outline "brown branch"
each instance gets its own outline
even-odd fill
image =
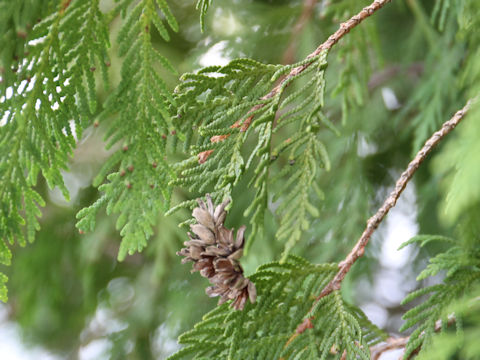
[[[314,58],[319,55],[324,51],[328,51],[343,37],[364,20],[372,15],[392,0],[374,0],[370,5],[365,7],[358,13],[345,22],[340,24],[339,29],[333,34],[313,52],[306,57],[306,60]],[[267,100],[272,98],[279,94],[281,90],[285,88],[288,82],[294,77],[306,70],[315,61],[313,60],[297,67],[294,68],[285,76],[278,83],[270,92],[261,98],[261,100]],[[231,126],[232,128],[241,127],[241,131],[244,132],[248,129],[253,119],[254,115],[250,115],[241,125],[238,120]],[[199,154],[199,163],[205,162],[211,154],[212,153],[203,152]],[[264,107],[266,104],[258,104],[248,111],[247,115]],[[212,143],[218,141],[218,139],[212,140],[211,138]],[[229,135],[226,135],[222,140],[226,139]]]
[[[410,337],[404,337],[396,338],[390,337],[383,343],[374,346],[370,348],[371,356],[371,360],[378,360],[384,352],[385,352],[398,349],[404,349],[408,342],[409,338]]]
[[[397,181],[394,189],[377,212],[367,221],[367,225],[364,231],[354,247],[343,261],[339,263],[339,270],[332,280],[327,284],[316,298],[311,308],[312,310],[320,299],[328,295],[333,291],[340,289],[341,283],[352,266],[364,253],[366,247],[372,235],[389,211],[396,203],[401,194],[412,177],[421,164],[432,150],[446,135],[452,131],[465,116],[474,100],[469,100],[463,108],[455,113],[453,117],[442,125],[441,129],[435,132],[426,142],[422,148],[408,165],[406,169]],[[304,323],[313,321],[313,317],[308,317],[298,326],[292,339],[306,330]]]
[[[394,189],[374,216],[367,221],[367,226],[360,238],[354,247],[344,260],[339,265],[339,271],[326,287],[322,291],[316,300],[318,300],[335,290],[339,289],[342,281],[356,260],[364,254],[364,250],[370,239],[373,233],[392,207],[394,207],[399,197],[414,174],[421,164],[432,150],[447,134],[453,130],[464,117],[470,108],[471,101],[469,101],[461,110],[457,111],[453,117],[442,125],[441,129],[435,132],[426,142],[422,148],[408,165],[407,169],[403,172],[397,181]]]
[[[339,29],[333,34],[323,43],[317,47],[317,49],[306,57],[306,59],[310,59],[319,55],[324,51],[328,51],[342,38],[349,32],[364,20],[372,15],[392,0],[374,0],[370,5],[364,8],[358,13],[345,22],[340,24]],[[313,61],[294,68],[283,78],[281,82],[274,87],[269,93],[261,98],[264,100],[269,99],[277,95],[287,82],[292,78],[303,72],[305,70],[313,63]]]
[[[383,343],[378,344],[370,348],[371,356],[371,360],[378,360],[384,352],[399,349],[404,349],[406,346],[410,338],[409,336],[405,337],[396,338],[390,337]],[[435,323],[434,331],[438,333],[442,328],[442,321],[438,319]],[[448,316],[447,327],[455,323],[456,319],[453,314]],[[408,360],[412,358],[412,356],[417,354],[422,349],[420,344],[410,355],[409,357],[402,360]],[[423,331],[420,336],[421,336],[425,333]]]

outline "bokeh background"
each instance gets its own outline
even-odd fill
[[[86,130],[71,162],[71,171],[63,175],[72,199],[67,203],[60,192],[40,182],[38,190],[48,201],[41,220],[42,228],[32,245],[14,248],[12,266],[0,269],[8,275],[9,302],[0,306],[0,356],[1,360],[92,359],[164,359],[178,348],[176,336],[194,325],[217,302],[204,294],[208,281],[190,272],[190,266],[181,264],[175,253],[186,239],[186,230],[177,226],[190,216],[186,211],[159,218],[155,233],[142,253],[129,256],[122,263],[116,260],[121,237],[115,229],[115,218],[100,213],[94,233],[79,234],[75,227],[75,213],[97,200],[99,192],[89,184],[109,155],[104,149],[103,134],[106,123]],[[386,196],[400,173],[426,136],[421,124],[428,123],[432,130],[462,104],[462,95],[442,88],[455,89],[454,75],[460,64],[456,41],[439,36],[440,44],[429,41],[429,32],[439,32],[429,19],[435,1],[395,1],[348,35],[331,54],[327,77],[326,113],[341,132],[341,137],[326,131],[321,135],[331,157],[333,171],[322,174],[320,186],[326,197],[319,205],[321,213],[294,252],[314,262],[340,261],[362,233],[365,222]],[[182,73],[210,65],[222,65],[237,57],[250,57],[259,61],[277,63],[301,60],[332,33],[339,24],[370,1],[236,0],[214,0],[206,19],[206,31],[201,33],[194,0],[177,0],[168,2],[180,25],[180,31],[167,43],[154,33],[154,44]],[[374,323],[395,335],[402,323],[401,315],[406,309],[398,304],[408,292],[420,286],[415,279],[427,256],[439,250],[429,246],[421,252],[413,247],[397,251],[399,245],[417,233],[451,233],[453,228],[439,219],[439,203],[444,196],[440,184],[442,176],[434,156],[420,169],[395,208],[377,231],[365,255],[347,277],[343,290],[347,299],[360,306]],[[276,219],[271,215],[266,218],[266,234],[257,240],[243,263],[246,273],[252,273],[258,265],[279,258],[283,246],[274,239]],[[237,228],[247,222],[242,215],[254,195],[245,180],[234,191],[235,205],[230,212],[226,225]],[[115,38],[122,20],[116,17],[111,24],[112,48],[111,82],[118,83],[121,59],[117,57]],[[418,91],[427,86],[438,95],[434,99],[422,104]],[[339,86],[346,86],[348,117],[342,109],[343,99],[334,92]],[[174,202],[199,195],[176,190]],[[168,73],[163,73],[172,91],[179,79]],[[114,6],[113,0],[100,0],[102,8],[107,11]],[[108,95],[98,87],[99,103]],[[447,18],[446,26],[455,26],[455,19]],[[181,153],[169,155],[173,160],[183,158]],[[419,109],[426,113],[425,118],[418,118]],[[277,205],[273,202],[269,206],[273,211]]]

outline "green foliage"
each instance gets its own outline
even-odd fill
[[[289,151],[288,163],[280,172],[282,180],[286,180],[274,199],[281,199],[281,204],[276,211],[282,220],[276,234],[277,238],[286,242],[284,256],[288,253],[300,239],[302,232],[308,230],[310,219],[319,217],[319,209],[312,204],[311,196],[312,190],[321,200],[324,194],[316,185],[318,171],[320,167],[324,167],[326,171],[330,171],[330,161],[325,147],[318,137],[318,133],[323,125],[339,134],[330,120],[321,111],[324,104],[325,81],[324,76],[326,65],[326,53],[323,53],[317,64],[311,65],[313,74],[306,75],[306,84],[301,87],[288,96],[281,104],[280,111],[285,111],[276,121],[275,134],[284,127],[294,123],[295,129],[291,136],[274,149],[271,156],[277,158],[281,152]],[[303,92],[312,94],[300,101],[298,100]]]
[[[480,251],[477,246],[472,249],[457,245],[451,239],[435,236],[420,236],[410,239],[409,244],[419,242],[421,247],[432,241],[439,240],[453,243],[447,251],[432,258],[426,269],[418,276],[417,281],[436,275],[441,271],[445,272],[445,277],[442,284],[433,285],[414,291],[405,298],[402,303],[405,304],[429,294],[428,299],[406,312],[403,317],[406,322],[399,331],[403,331],[415,326],[405,350],[406,358],[420,347],[422,351],[431,348],[432,339],[436,332],[445,332],[450,321],[449,317],[457,317],[456,313],[447,313],[453,300],[460,299],[469,292],[471,288],[479,284],[480,276]],[[455,322],[458,327],[463,314],[459,314],[459,318]]]
[[[212,0],[198,0],[196,6],[197,10],[201,11],[200,12],[200,25],[203,32],[205,29],[205,16],[212,2]]]
[[[368,97],[368,83],[371,73],[375,68],[383,66],[383,57],[378,37],[378,30],[374,21],[369,21],[353,31],[349,36],[345,38],[342,47],[338,49],[338,53],[335,58],[340,61],[340,66],[335,84],[332,90],[332,97],[340,97],[342,117],[341,121],[344,126],[350,117],[351,118],[355,111],[364,106],[365,102]],[[334,20],[347,18],[353,15],[361,2],[363,6],[369,5],[370,1],[358,1],[347,0],[335,3],[325,9],[325,16],[330,17]],[[372,52],[375,52],[375,66],[372,62]]]
[[[477,359],[480,352],[480,345],[478,341],[480,334],[478,327],[480,320],[480,301],[478,301],[480,293],[478,287],[467,295],[454,302],[446,309],[445,314],[455,314],[457,323],[462,324],[457,326],[457,331],[446,331],[434,337],[431,346],[425,349],[418,357],[419,360],[426,359],[432,359],[445,360],[453,358],[470,359]]]
[[[326,149],[317,135],[322,126],[335,130],[334,126],[321,111],[325,87],[324,73],[327,53],[323,53],[318,56],[293,65],[283,66],[262,64],[249,59],[234,60],[224,67],[216,66],[205,68],[194,74],[183,74],[182,83],[176,88],[179,126],[186,138],[185,147],[190,149],[191,157],[176,165],[180,176],[172,183],[193,191],[206,192],[213,183],[212,197],[217,201],[229,196],[244,174],[254,167],[250,182],[256,190],[255,199],[246,211],[247,215],[252,213],[251,221],[253,228],[252,240],[264,225],[264,214],[268,205],[268,194],[267,185],[270,181],[270,166],[279,162],[276,178],[280,180],[289,179],[277,194],[283,205],[276,210],[282,220],[276,236],[285,243],[285,255],[301,237],[301,232],[307,229],[311,217],[318,216],[318,211],[310,201],[312,188],[321,196],[321,190],[314,186],[318,168],[322,166],[329,170],[330,164]],[[292,69],[306,64],[310,65],[303,73],[288,78],[280,84],[272,95],[267,95],[277,82]],[[280,137],[282,129],[288,129],[291,134],[285,141],[275,140],[279,145],[273,148],[272,136]],[[191,206],[191,202],[185,201],[171,210]],[[278,158],[283,152],[288,152],[288,163]],[[242,154],[242,150],[248,139],[249,151],[247,155]],[[256,137],[256,146],[251,148],[251,134]],[[288,94],[286,87],[291,84],[295,89]],[[199,134],[193,146],[194,130]],[[305,98],[300,97],[305,93],[311,93]],[[316,161],[317,157],[321,159],[321,164]],[[286,188],[289,193],[285,198]],[[251,242],[246,245],[247,251]]]
[[[0,117],[5,123],[0,134],[0,177],[1,181],[0,196],[0,258],[3,264],[9,264],[11,255],[6,243],[14,244],[15,238],[20,245],[26,244],[22,226],[26,224],[26,238],[29,242],[33,241],[35,232],[40,227],[37,219],[41,214],[38,205],[44,205],[44,201],[34,188],[40,171],[45,178],[50,188],[59,187],[68,200],[68,192],[64,184],[61,171],[68,169],[68,161],[76,144],[76,139],[81,137],[82,129],[88,125],[89,117],[96,107],[95,79],[93,73],[95,66],[100,66],[106,75],[106,49],[109,45],[107,25],[98,7],[98,1],[85,1],[60,1],[51,14],[38,23],[27,36],[28,44],[16,71],[16,78],[11,84],[11,96],[6,91],[0,106]]]
[[[447,195],[442,202],[442,210],[441,215],[443,220],[449,223],[453,223],[472,206],[480,202],[480,188],[478,185],[478,180],[480,176],[480,160],[478,156],[480,152],[480,143],[477,136],[480,132],[480,123],[474,120],[479,119],[480,113],[478,104],[473,104],[474,108],[466,119],[473,120],[467,122],[460,127],[455,137],[450,141],[436,158],[434,164],[435,172],[444,176],[443,185],[447,191]]]
[[[225,304],[208,313],[193,329],[180,336],[179,343],[186,345],[183,349],[171,356],[168,360],[217,358],[242,359],[324,359],[334,353],[334,358],[340,358],[346,349],[348,359],[369,358],[369,346],[383,339],[386,335],[370,323],[360,310],[345,303],[337,291],[315,303],[315,297],[334,275],[337,269],[336,264],[326,264],[314,265],[299,257],[289,255],[283,263],[274,262],[261,265],[250,278],[256,285],[258,292],[257,302],[253,304],[248,303],[243,311],[235,311]],[[312,328],[308,328],[300,334],[296,332],[297,326],[306,318],[312,318]]]
[[[480,3],[476,0],[396,1],[349,31],[333,49],[290,65],[278,65],[285,49],[298,44],[294,58],[302,59],[371,0],[322,1],[311,8],[302,0],[263,1],[255,0],[217,2],[218,9],[205,36],[205,18],[213,0],[43,0],[0,1],[0,264],[11,264],[11,248],[33,241],[41,225],[47,228],[32,247],[14,250],[22,254],[6,272],[17,295],[13,299],[12,312],[35,340],[68,351],[74,346],[82,348],[87,337],[110,341],[110,358],[149,358],[160,337],[166,342],[190,327],[214,303],[204,299],[203,284],[190,276],[173,256],[185,234],[175,226],[185,214],[163,218],[160,214],[194,206],[195,198],[210,192],[216,202],[232,197],[228,221],[236,228],[250,221],[243,265],[248,272],[260,265],[250,278],[257,285],[258,301],[237,312],[224,304],[207,313],[196,326],[179,337],[182,347],[171,359],[191,358],[202,359],[369,359],[369,347],[387,337],[357,308],[344,299],[365,300],[355,294],[356,279],[374,274],[377,240],[367,247],[367,261],[355,266],[342,287],[317,301],[317,296],[338,270],[338,264],[311,264],[292,251],[321,263],[342,259],[364,227],[368,215],[376,209],[382,192],[394,183],[392,176],[407,163],[409,150],[416,149],[468,98],[474,98],[480,92]],[[418,243],[432,251],[449,247],[429,261],[417,280],[428,280],[428,286],[413,292],[403,302],[417,305],[403,315],[407,321],[402,330],[414,328],[406,352],[407,357],[419,351],[422,358],[474,357],[478,352],[479,225],[479,105],[474,103],[467,117],[415,177],[420,213],[418,227],[440,235],[417,236],[403,245]],[[103,135],[110,154],[92,183],[101,193],[99,200],[94,189],[82,191],[63,218],[48,197],[56,186],[68,200],[68,170],[74,150],[86,152],[83,144],[91,134]],[[92,333],[90,319],[106,308],[127,324],[117,331]],[[225,65],[194,69],[205,60],[198,55],[209,47],[232,61]],[[86,207],[77,213],[79,233],[98,229],[93,235],[73,235],[68,223],[77,203]],[[105,206],[107,215],[117,214],[116,227],[122,238],[119,251],[110,219],[98,215]],[[396,94],[401,110],[390,109],[383,93],[384,86]],[[6,276],[0,272],[0,300],[7,300]],[[166,345],[153,357],[162,358],[173,351]],[[153,233],[159,234],[144,253],[127,256],[144,249]],[[177,70],[185,73],[172,93]],[[104,145],[97,139],[89,156]],[[110,51],[110,36],[116,37],[115,51]],[[56,220],[69,230],[53,227]],[[423,202],[427,187],[431,200]]]
[[[76,226],[83,231],[93,231],[96,215],[101,206],[106,205],[108,214],[119,213],[117,226],[123,239],[119,251],[118,257],[121,261],[127,255],[143,249],[146,245],[147,240],[153,233],[152,229],[161,210],[168,208],[171,194],[171,190],[167,183],[175,176],[166,160],[166,134],[173,130],[170,119],[170,107],[174,104],[174,100],[156,67],[158,64],[173,73],[177,73],[172,64],[154,48],[151,39],[151,33],[154,27],[165,40],[169,40],[169,35],[153,0],[143,0],[132,6],[118,35],[119,51],[121,56],[125,56],[121,71],[122,79],[118,87],[108,98],[99,119],[103,121],[110,117],[116,116],[110,124],[106,136],[108,140],[107,148],[113,147],[121,141],[122,145],[106,163],[94,181],[94,185],[98,186],[113,168],[119,167],[107,176],[108,182],[99,187],[104,194],[96,203],[78,213],[79,221]],[[157,0],[156,3],[171,29],[177,31],[178,25],[169,8],[164,0]],[[124,1],[125,10],[132,1]]]
[[[239,180],[247,167],[240,151],[247,137],[256,126],[246,128],[245,122],[250,122],[252,115],[257,115],[256,123],[271,121],[275,113],[276,99],[272,98],[257,110],[250,112],[253,107],[265,102],[258,99],[271,89],[273,75],[281,66],[267,65],[248,59],[238,59],[223,67],[217,66],[202,69],[196,74],[183,74],[181,83],[175,90],[178,107],[178,126],[186,136],[185,147],[190,149],[191,157],[175,166],[181,177],[173,183],[189,190],[196,190],[202,193],[206,192],[207,186],[213,183],[215,191],[211,192],[212,198],[216,201],[230,195],[233,187]],[[202,164],[199,154],[205,151],[213,151]],[[199,135],[195,145],[192,144],[194,128]],[[252,150],[252,158],[266,148]],[[211,142],[213,136],[221,137],[219,141]],[[185,203],[179,207],[189,205]]]
[[[443,221],[450,224],[454,223],[473,207],[480,202],[480,191],[478,185],[478,180],[480,165],[478,155],[480,148],[477,136],[480,132],[480,125],[478,119],[480,115],[480,109],[478,103],[478,96],[480,92],[480,65],[478,61],[480,50],[474,45],[474,50],[470,51],[463,61],[460,82],[461,87],[475,100],[471,103],[472,108],[467,116],[470,121],[464,123],[436,157],[433,166],[434,174],[444,177],[441,184],[448,196],[443,197],[440,215]],[[480,27],[480,9],[472,1],[464,0],[457,3],[458,21],[459,30],[457,36],[468,46],[480,43],[480,38],[476,32],[470,29]]]
[[[0,35],[1,33],[0,42],[2,45],[0,49],[0,61],[2,72],[2,80],[0,83],[1,94],[4,95],[8,87],[15,81],[20,61],[25,55],[25,45],[28,33],[39,17],[42,18],[50,13],[55,6],[58,5],[58,1],[46,0],[12,1],[3,0],[0,3]]]

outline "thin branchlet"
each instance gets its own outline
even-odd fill
[[[366,228],[357,242],[345,259],[338,264],[339,269],[337,273],[333,278],[322,290],[313,303],[312,310],[319,300],[336,290],[339,290],[342,282],[354,263],[364,254],[365,248],[374,232],[378,227],[388,213],[390,209],[394,207],[400,196],[408,183],[427,156],[439,142],[459,124],[468,112],[474,99],[468,101],[464,107],[456,112],[452,118],[444,123],[441,128],[437,131],[428,139],[412,161],[408,164],[407,168],[398,179],[394,188],[383,204],[371,218],[367,222]],[[311,321],[313,317],[306,317],[303,321],[297,328],[295,334],[291,336],[296,336],[306,330],[305,323]]]
[[[364,20],[372,15],[392,0],[375,0],[370,5],[365,7],[358,13],[345,22],[341,23],[338,30],[334,33],[324,42],[320,45],[302,61],[302,65],[295,67],[277,83],[275,87],[268,93],[261,98],[266,103],[255,104],[246,114],[253,114],[249,116],[242,122],[238,119],[230,128],[240,128],[242,132],[247,131],[255,116],[254,113],[258,113],[258,110],[262,109],[267,104],[268,100],[273,98],[279,94],[290,84],[292,79],[296,77],[303,72],[313,64],[319,55],[323,52],[327,52],[347,34]],[[211,150],[198,153],[199,163],[204,163],[213,152]],[[213,142],[217,142],[219,139],[211,140]],[[231,135],[227,135],[223,140]]]
[[[467,113],[471,105],[470,100],[461,110],[457,111],[453,117],[442,125],[443,126],[428,139],[412,161],[408,164],[407,168],[401,175],[397,181],[394,189],[375,214],[367,222],[366,228],[354,247],[344,260],[339,265],[339,271],[329,284],[325,287],[317,298],[317,300],[340,288],[340,284],[356,260],[364,254],[365,248],[369,241],[373,233],[388,213],[390,209],[394,207],[404,189],[426,157],[441,140],[457,126]]]
[[[381,356],[385,353],[389,351],[403,349],[404,351],[410,339],[410,335],[405,337],[390,337],[383,342],[374,346],[370,347],[371,360],[379,360]],[[437,320],[435,323],[434,330],[436,333],[440,332],[445,325],[442,322],[442,320]],[[409,360],[421,350],[421,345],[419,345],[418,348],[411,352],[411,354],[402,360]],[[452,313],[447,319],[446,326],[449,326],[454,324],[456,320]]]

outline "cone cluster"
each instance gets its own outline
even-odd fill
[[[190,240],[184,243],[185,247],[176,254],[185,257],[181,263],[194,262],[192,272],[199,271],[202,276],[208,278],[213,285],[206,289],[207,295],[211,297],[220,296],[219,305],[229,300],[233,300],[231,306],[237,310],[243,310],[248,297],[253,304],[256,298],[256,287],[249,279],[244,277],[242,268],[239,261],[243,253],[245,225],[239,228],[234,240],[234,231],[228,229],[223,226],[226,216],[225,207],[229,204],[229,199],[215,207],[209,194],[206,194],[207,203],[200,199],[198,200],[199,206],[192,211],[197,223],[190,226],[192,231],[188,233]]]

